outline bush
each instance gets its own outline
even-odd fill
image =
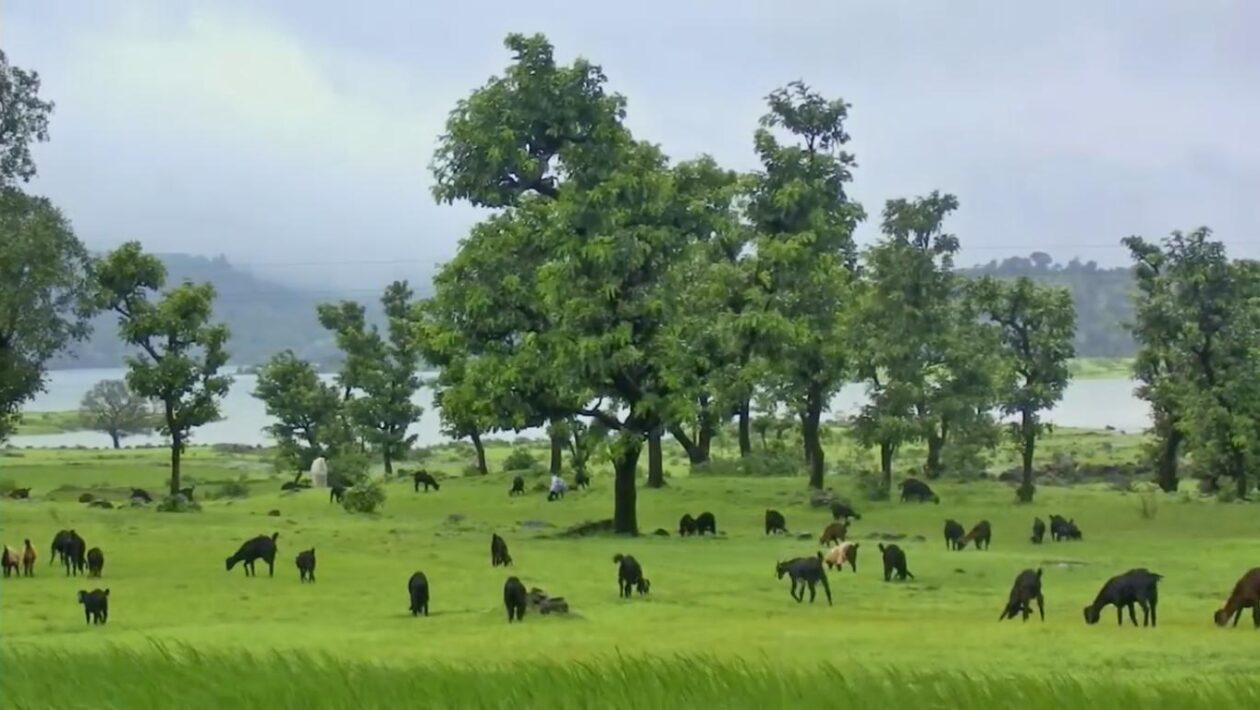
[[[16,482],[11,479],[0,479],[0,495],[7,495],[18,487]]]
[[[1147,492],[1140,495],[1138,505],[1138,513],[1141,518],[1147,520],[1151,520],[1155,518],[1158,512],[1158,502],[1154,493]]]
[[[178,513],[197,512],[201,512],[201,506],[195,501],[190,501],[181,494],[176,494],[163,499],[156,507],[157,512],[167,512]]]
[[[96,499],[95,498],[94,494],[88,492],[84,492],[79,495],[78,500],[81,503],[89,503]]]
[[[384,488],[379,482],[372,480],[367,480],[346,491],[342,503],[346,511],[353,513],[374,513],[385,504],[386,492]]]
[[[755,452],[746,457],[731,459],[713,459],[706,463],[692,466],[692,475],[738,476],[797,476],[803,474],[803,468],[798,456],[785,450],[781,451],[772,450]]]
[[[347,452],[332,456],[327,462],[329,473],[328,485],[340,485],[348,488],[357,486],[367,481],[372,460],[366,454],[359,452]]]
[[[539,461],[525,448],[518,447],[513,450],[504,461],[503,468],[506,471],[525,471],[534,469],[540,467]]]
[[[1225,503],[1232,503],[1238,500],[1237,490],[1231,485],[1227,485],[1219,488],[1216,492],[1216,498],[1218,502]]]
[[[882,474],[878,472],[866,471],[860,473],[857,479],[858,494],[864,499],[870,501],[889,501],[890,490],[883,479]]]
[[[475,476],[481,476],[482,472],[476,464],[468,464],[462,468],[462,475],[466,477]]]
[[[214,498],[231,498],[235,499],[248,497],[250,490],[244,480],[238,480],[234,481],[230,481],[220,486],[214,494]]]

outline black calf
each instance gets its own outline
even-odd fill
[[[1031,602],[1035,600],[1041,620],[1044,621],[1044,600],[1041,588],[1042,569],[1035,570],[1029,569],[1023,570],[1015,579],[1005,608],[998,620],[1013,619],[1018,614],[1022,614],[1022,620],[1026,622],[1031,614]]]
[[[525,493],[525,485],[523,477],[518,475],[514,477],[511,488],[509,492],[509,496],[522,495]]]
[[[274,577],[274,563],[277,550],[276,541],[278,537],[278,531],[270,536],[261,535],[243,543],[236,553],[225,560],[226,571],[231,571],[238,562],[243,564],[247,576],[256,576],[255,569],[256,560],[261,559],[267,563],[269,570],[269,576]]]
[[[679,527],[679,535],[682,536],[695,535],[697,527],[695,519],[689,514],[685,514],[680,518]]]
[[[614,563],[619,564],[618,576],[619,596],[625,598],[631,598],[633,589],[637,589],[641,595],[646,594],[648,589],[648,581],[644,578],[642,567],[633,556],[617,554],[613,558]]]
[[[1133,625],[1138,626],[1134,609],[1135,603],[1143,609],[1143,626],[1155,626],[1157,621],[1156,608],[1158,599],[1157,583],[1163,577],[1144,568],[1136,568],[1107,580],[1092,604],[1084,608],[1084,617],[1087,624],[1095,624],[1099,621],[1101,609],[1108,605],[1116,605],[1118,625],[1123,625],[1123,610],[1127,608]]]
[[[344,495],[346,491],[345,487],[341,485],[330,486],[329,499],[329,504],[335,501],[338,503],[342,503],[344,499]]]
[[[961,524],[952,519],[945,520],[944,531],[944,537],[948,549],[953,550],[960,550],[959,541],[963,539],[965,535],[965,530]]]
[[[902,502],[916,501],[921,503],[930,501],[939,504],[939,498],[931,489],[927,484],[917,479],[909,478],[904,481],[900,484],[901,494],[900,498]]]
[[[492,563],[492,567],[501,565],[508,566],[512,564],[512,559],[508,552],[508,549],[505,540],[496,534],[492,534],[491,551]]]
[[[885,545],[881,543],[879,547],[883,560],[885,582],[889,582],[895,573],[899,581],[904,581],[908,578],[913,579],[914,575],[908,571],[905,552],[898,546],[894,544]]]
[[[514,620],[522,622],[527,604],[527,591],[519,579],[514,576],[509,578],[505,581],[503,596],[509,623]]]
[[[1031,541],[1035,544],[1042,544],[1046,531],[1046,524],[1039,517],[1035,517],[1032,528]]]
[[[411,614],[414,616],[422,614],[425,616],[429,616],[429,587],[426,575],[418,570],[409,578],[408,587]]]
[[[415,492],[419,492],[420,486],[423,485],[427,493],[431,486],[435,491],[440,491],[440,484],[426,471],[422,470],[417,472],[413,473],[413,486]]]
[[[704,512],[695,518],[696,526],[696,533],[702,536],[706,531],[716,536],[716,523],[715,516],[710,512]]]
[[[765,510],[765,534],[780,533],[787,533],[785,517],[779,511],[773,510]]]
[[[78,602],[84,606],[85,620],[88,624],[105,624],[108,616],[108,606],[109,588],[102,590],[97,588],[90,592],[79,590],[78,595]]]
[[[310,550],[300,552],[296,558],[296,565],[299,571],[300,577],[300,582],[315,582],[315,569],[316,565],[315,548],[308,549]]]
[[[105,561],[103,551],[98,547],[94,547],[86,553],[86,557],[88,570],[88,575],[97,578],[101,577]]]
[[[822,552],[814,557],[795,558],[784,562],[779,562],[776,566],[776,574],[778,579],[782,579],[785,574],[789,575],[791,583],[790,594],[798,603],[803,601],[805,588],[807,585],[810,595],[810,602],[814,603],[816,594],[815,585],[821,583],[827,598],[828,606],[832,606],[832,599],[822,560]],[[801,589],[798,595],[798,583]]]
[[[830,507],[834,520],[861,519],[861,515],[856,512],[853,508],[846,504],[838,502],[833,502]]]
[[[67,576],[83,573],[85,568],[85,562],[86,544],[83,538],[73,530],[69,530],[67,536],[63,540],[61,551],[62,560]]]

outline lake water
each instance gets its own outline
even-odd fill
[[[1149,411],[1146,404],[1134,397],[1132,380],[1120,379],[1077,380],[1070,385],[1062,402],[1046,418],[1059,426],[1093,428],[1111,426],[1124,431],[1139,431],[1149,426]],[[263,429],[269,422],[263,404],[252,396],[256,378],[252,375],[238,375],[221,407],[224,420],[196,429],[193,435],[193,444],[235,443],[255,445],[270,443]],[[96,383],[105,379],[123,379],[126,371],[114,369],[81,369],[51,371],[47,390],[26,407],[25,411],[63,411],[77,409],[84,394]],[[53,435],[12,437],[10,443],[18,447],[49,447],[64,446],[107,447],[111,444],[106,435],[95,432],[73,432]],[[431,390],[423,388],[414,399],[425,410],[420,421],[411,428],[420,446],[449,441],[439,430],[439,414],[433,407]],[[864,386],[848,385],[834,398],[829,416],[840,417],[857,413],[866,400]],[[487,438],[541,437],[541,430],[527,430],[520,433],[505,432]],[[129,444],[162,443],[162,437],[154,435],[126,439]],[[437,373],[425,373],[426,379]]]

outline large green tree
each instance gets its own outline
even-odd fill
[[[155,428],[157,418],[149,400],[132,391],[123,380],[102,380],[95,385],[83,396],[80,407],[80,420],[85,427],[91,430],[103,432],[110,436],[114,449],[120,448],[122,438],[146,433]]]
[[[417,337],[417,324],[420,318],[414,295],[406,282],[394,282],[387,287],[381,299],[387,327],[384,337],[376,326],[367,324],[363,307],[359,304],[347,301],[319,306],[318,314],[321,324],[332,333],[345,356],[338,380],[343,392],[347,414],[355,429],[381,457],[387,474],[393,473],[393,463],[404,458],[417,436],[406,433],[424,411],[412,399],[421,386],[420,375],[422,344]]]
[[[128,357],[127,385],[140,396],[157,401],[161,411],[161,432],[170,438],[171,455],[170,493],[177,494],[180,488],[181,457],[195,428],[219,419],[219,400],[228,393],[232,378],[219,373],[229,358],[225,348],[230,334],[225,325],[212,323],[215,292],[210,284],[185,283],[162,294],[160,300],[153,300],[165,285],[166,271],[160,260],[144,252],[138,242],[129,242],[99,260],[95,267],[101,306],[118,314],[121,339],[140,349],[139,355]]]
[[[23,403],[34,397],[44,386],[47,360],[86,337],[89,332],[88,321],[94,310],[92,302],[93,288],[89,273],[90,259],[65,217],[47,199],[28,196],[13,188],[0,188],[0,442],[11,433],[16,414]]]
[[[1075,317],[1070,293],[1065,289],[1039,286],[1026,277],[1008,283],[987,277],[973,284],[972,294],[979,312],[998,328],[999,371],[996,398],[1001,411],[1017,418],[1009,426],[1010,437],[1022,455],[1022,482],[1017,491],[1020,502],[1031,502],[1035,493],[1033,478],[1033,464],[1036,441],[1047,428],[1041,414],[1060,401],[1070,380],[1069,361],[1075,355],[1073,344]]]
[[[341,414],[341,394],[337,387],[322,380],[317,370],[311,363],[301,360],[290,350],[275,355],[258,369],[254,396],[263,402],[267,413],[274,421],[265,430],[276,441],[278,462],[286,471],[306,471],[317,457],[332,457],[338,445],[346,442]]]
[[[53,103],[39,97],[40,79],[37,72],[25,70],[10,64],[4,52],[0,49],[0,189],[11,187],[17,181],[28,182],[36,173],[36,167],[30,151],[31,144],[48,140],[49,117],[54,107]]]
[[[851,181],[855,158],[842,147],[850,140],[844,126],[850,106],[841,100],[828,100],[798,81],[768,95],[769,109],[754,137],[761,168],[756,174],[747,212],[757,232],[754,241],[757,256],[756,279],[765,294],[766,308],[758,314],[759,342],[783,400],[800,420],[811,487],[822,488],[825,465],[821,437],[821,417],[831,398],[848,379],[853,366],[846,336],[857,277],[857,256],[852,232],[865,215],[862,206],[848,197],[844,186]]]

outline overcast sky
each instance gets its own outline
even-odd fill
[[[853,193],[876,216],[885,199],[939,189],[957,194],[963,206],[948,227],[962,238],[965,264],[1043,249],[1057,257],[1123,263],[1119,239],[1134,232],[1153,238],[1208,223],[1237,255],[1260,256],[1260,42],[1260,3],[1243,0],[1002,2],[904,0],[551,2],[262,1],[230,0],[0,0],[0,43],[12,63],[39,71],[55,109],[51,142],[37,151],[41,176],[34,188],[63,207],[90,248],[104,248],[138,238],[151,250],[219,254],[268,275],[350,289],[374,288],[392,275],[423,275],[451,254],[477,213],[432,202],[428,166],[436,136],[453,103],[508,63],[501,39],[511,31],[546,33],[564,62],[580,54],[604,66],[613,90],[628,96],[629,123],[638,136],[658,142],[677,160],[708,152],[732,168],[755,168],[750,140],[768,91],[796,78],[852,103],[850,130],[859,164]]]

